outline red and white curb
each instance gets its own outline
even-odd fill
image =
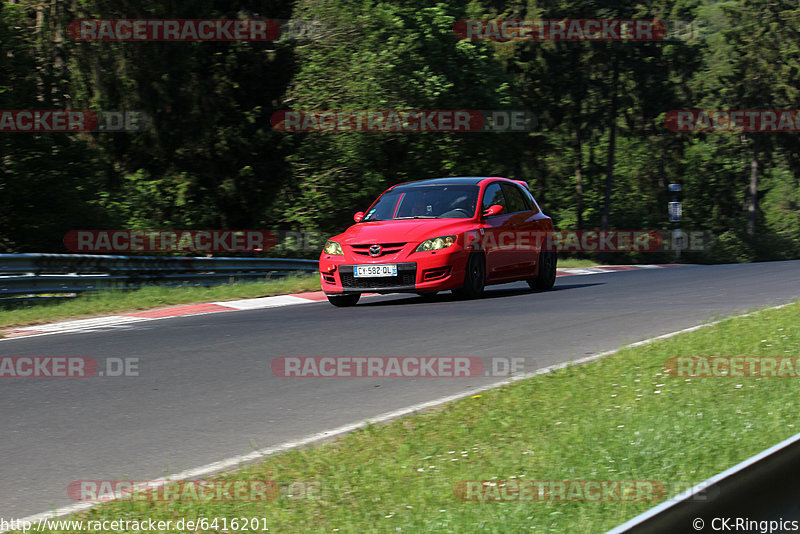
[[[166,318],[189,316],[231,311],[248,310],[281,307],[328,300],[322,291],[228,301],[186,305],[100,317],[59,322],[20,328],[4,331],[2,340],[30,336],[99,331],[117,327],[124,327],[130,324]],[[655,265],[607,266],[558,269],[557,277],[588,275],[643,269],[653,269],[684,266],[680,264],[662,264]],[[363,296],[371,296],[375,294],[368,293]]]

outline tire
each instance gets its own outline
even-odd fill
[[[461,288],[453,289],[453,294],[459,298],[470,299],[480,298],[483,294],[485,283],[485,259],[482,253],[471,253],[467,261],[464,284]]]
[[[348,293],[350,294],[338,295],[328,295],[327,298],[331,304],[337,307],[346,307],[353,306],[359,301],[360,297],[360,293]]]
[[[527,282],[532,289],[540,291],[549,290],[553,287],[556,279],[557,265],[557,252],[541,251],[539,258],[539,272],[538,276],[532,279],[528,279]]]

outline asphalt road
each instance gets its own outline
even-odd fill
[[[65,493],[70,481],[120,479],[145,480],[199,466],[496,381],[498,377],[399,379],[340,378],[300,379],[275,377],[269,363],[278,356],[478,356],[487,361],[493,357],[525,357],[525,372],[555,363],[568,361],[723,316],[800,298],[800,261],[716,266],[692,266],[559,278],[552,292],[531,293],[523,283],[491,287],[482,301],[454,301],[448,294],[430,303],[409,295],[365,298],[357,307],[340,309],[323,302],[281,308],[231,312],[137,323],[107,331],[0,340],[0,356],[89,356],[103,362],[106,358],[139,358],[139,376],[74,379],[1,379],[0,389],[0,518],[22,517],[75,503]]]

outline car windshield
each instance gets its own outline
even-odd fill
[[[381,196],[364,217],[362,221],[374,221],[408,219],[460,218],[470,218],[474,216],[476,207],[479,189],[478,185],[449,185],[433,184],[431,185],[410,185],[397,187]]]

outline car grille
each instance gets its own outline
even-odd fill
[[[406,263],[404,264],[398,264],[398,276],[388,277],[370,277],[364,278],[360,277],[356,278],[353,274],[353,266],[342,266],[339,270],[343,289],[414,289],[416,280],[416,263]]]
[[[382,251],[380,255],[373,257],[378,257],[398,253],[407,243],[377,243],[382,249]],[[376,243],[369,243],[371,244],[350,245],[354,253],[359,255],[371,257],[369,253],[369,248]]]

